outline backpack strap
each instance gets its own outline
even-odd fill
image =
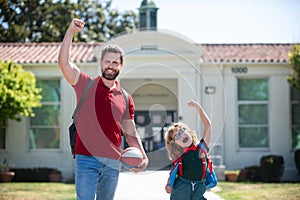
[[[209,170],[209,173],[212,174],[213,168],[211,159],[209,154],[207,152],[207,156],[206,154]]]
[[[178,159],[178,168],[179,176],[182,176],[183,174],[182,160],[182,156],[181,155]]]
[[[173,169],[172,167],[170,174],[173,170],[174,169],[178,166],[178,175],[181,176],[183,175],[182,162],[182,156],[179,156],[177,159],[172,161],[173,163]]]
[[[126,90],[122,88],[121,89],[123,94],[126,102],[126,109],[124,113],[128,110],[129,104],[129,97],[127,96],[129,96]]]
[[[87,86],[84,91],[83,95],[81,96],[80,100],[75,109],[72,115],[73,123],[76,124],[76,120],[75,116],[78,111],[79,111],[86,96],[88,92],[88,91],[92,85],[94,81],[91,77]]]
[[[209,149],[206,143],[203,138],[202,138],[199,143],[198,145],[199,145],[201,149],[205,152],[209,152]]]
[[[205,154],[203,153],[201,153],[202,157],[202,180],[204,180],[206,175],[206,165]]]
[[[129,97],[127,96],[129,96],[126,90],[122,88],[121,89],[125,99],[126,104],[126,108],[123,114],[123,118],[125,114],[128,110],[129,104]],[[121,134],[123,137],[124,134],[123,129],[121,129]]]
[[[204,161],[206,156],[207,163],[207,165],[209,169],[209,173],[212,174],[213,170],[212,162],[210,156],[209,151],[208,153],[209,149],[203,138],[202,138],[199,144],[198,145],[201,149],[202,153],[203,151],[202,156],[203,156],[202,158],[202,162],[204,157]],[[203,163],[204,166],[203,167],[203,172],[207,172],[206,171],[206,163],[204,162]],[[205,174],[202,174],[202,178],[205,178]]]

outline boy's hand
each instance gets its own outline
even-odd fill
[[[165,190],[169,195],[172,191],[172,188],[168,185],[165,186]]]
[[[188,102],[188,106],[196,108],[194,107],[198,107],[198,103],[192,100]]]

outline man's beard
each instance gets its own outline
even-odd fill
[[[105,79],[110,80],[115,80],[119,74],[119,71],[113,71],[116,73],[110,74],[111,73],[107,74],[106,72],[107,68],[104,72],[102,69],[102,75]]]

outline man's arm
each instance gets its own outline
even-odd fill
[[[72,85],[74,85],[77,83],[80,73],[80,71],[77,66],[73,63],[69,61],[69,53],[72,42],[73,37],[75,33],[82,31],[84,27],[84,22],[78,19],[73,19],[68,29],[67,30],[61,45],[58,58],[58,64],[61,69],[62,72],[67,81],[68,82]]]
[[[202,136],[206,143],[207,144],[209,144],[211,138],[212,130],[211,122],[204,110],[201,106],[201,105],[194,101],[191,101],[187,103],[190,107],[194,107],[197,111],[204,126],[203,134]]]
[[[143,172],[149,163],[148,157],[147,156],[142,145],[141,139],[136,130],[135,123],[133,119],[130,120],[123,120],[122,126],[126,137],[126,140],[129,145],[130,146],[138,148],[142,152],[143,156],[143,162],[137,167],[139,168],[132,168],[131,171],[136,172]]]

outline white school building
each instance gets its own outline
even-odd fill
[[[196,44],[183,36],[169,31],[161,30],[143,30],[121,35],[111,40],[107,43],[73,43],[71,50],[71,61],[75,62],[79,68],[94,77],[101,73],[99,62],[100,49],[107,44],[116,44],[122,47],[125,53],[125,65],[120,74],[119,79],[121,86],[131,94],[135,103],[135,120],[137,128],[150,159],[149,169],[160,169],[170,164],[164,146],[163,134],[166,126],[175,121],[181,121],[187,124],[201,136],[202,128],[200,119],[195,111],[187,106],[188,100],[196,100],[203,106],[212,122],[213,132],[210,146],[214,164],[216,168],[235,169],[242,169],[248,166],[258,166],[262,155],[279,155],[284,157],[284,169],[283,180],[299,180],[294,158],[294,148],[300,141],[296,141],[299,128],[299,102],[296,98],[296,91],[291,89],[287,81],[287,77],[292,71],[289,65],[288,54],[293,44]],[[20,122],[9,120],[6,129],[0,131],[0,162],[6,158],[17,168],[51,167],[61,169],[63,176],[63,181],[72,181],[74,177],[74,161],[70,152],[68,128],[72,120],[71,115],[76,105],[75,96],[72,88],[65,80],[57,64],[57,59],[60,43],[0,43],[0,60],[13,60],[35,74],[39,86],[43,88],[42,108],[36,109],[36,118],[23,117]]]
[[[138,32],[122,36],[110,42],[121,45],[125,52],[125,65],[121,72],[119,79],[122,85],[133,97],[135,104],[135,119],[138,130],[151,160],[150,167],[160,168],[170,164],[164,149],[163,138],[163,128],[173,121],[181,121],[186,123],[200,134],[202,129],[199,117],[196,112],[187,106],[187,101],[193,99],[201,103],[212,121],[213,129],[211,147],[215,165],[225,165],[227,169],[240,169],[248,166],[259,165],[260,158],[264,155],[280,155],[284,157],[285,165],[284,179],[289,180],[297,178],[297,174],[294,159],[292,128],[293,109],[292,91],[286,79],[292,70],[288,67],[287,54],[291,48],[291,44],[192,44],[174,35],[154,31],[152,32]],[[38,110],[36,118],[23,118],[20,122],[10,120],[6,129],[1,135],[1,145],[0,156],[1,160],[6,158],[17,167],[53,167],[58,168],[63,172],[64,180],[72,179],[74,171],[74,161],[70,153],[68,133],[68,127],[71,122],[71,116],[76,103],[73,90],[63,77],[57,63],[57,55],[60,43],[0,43],[1,60],[12,59],[36,75],[39,84],[43,89],[43,95],[47,95],[47,99],[42,101],[43,107]],[[84,71],[94,77],[101,73],[97,58],[102,43],[75,43],[72,47],[71,59]]]

